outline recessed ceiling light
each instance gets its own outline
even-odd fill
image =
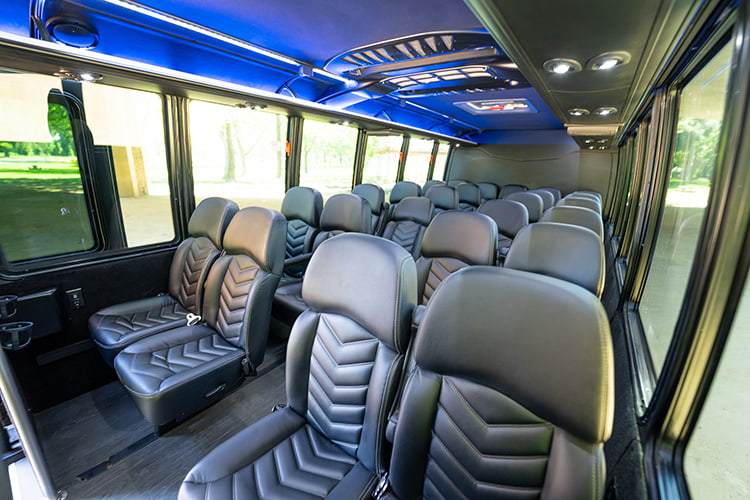
[[[584,143],[589,144],[593,143],[595,141],[592,139],[586,139],[585,138]]]
[[[593,150],[594,148],[594,146],[588,146],[588,148],[586,149]]]
[[[604,150],[607,148],[603,146],[599,146],[598,149],[600,150]]]
[[[569,109],[568,112],[571,116],[577,116],[575,117],[585,116],[590,114],[590,111],[586,109],[582,108],[572,108],[574,109]]]
[[[605,52],[593,58],[588,62],[587,67],[593,71],[607,70],[629,63],[631,58],[630,53],[623,51],[614,51],[612,52]]]
[[[575,72],[579,72],[583,69],[581,65],[577,60],[562,58],[553,58],[544,62],[543,66],[546,71],[557,74],[562,74]]]
[[[508,83],[511,86],[516,86],[520,83],[518,81],[514,80],[509,80]]]
[[[617,108],[611,107],[602,107],[595,110],[594,109],[594,114],[601,116],[608,116],[614,114],[618,112]]]
[[[606,139],[601,139],[597,141],[597,143],[601,144],[605,144],[609,141]]]

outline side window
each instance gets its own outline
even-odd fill
[[[326,200],[333,194],[349,192],[351,188],[358,132],[356,128],[306,119],[303,124],[303,136],[300,171],[300,185],[318,189]]]
[[[371,135],[367,137],[367,145],[363,173],[362,182],[374,184],[380,186],[385,190],[387,199],[396,181],[398,168],[403,140],[403,136],[377,136]]]
[[[219,196],[234,200],[240,207],[261,206],[279,210],[285,193],[287,117],[283,115],[192,100],[189,111],[194,189],[196,204],[206,197]]]
[[[164,133],[162,101],[159,95],[151,93],[91,83],[84,83],[82,90],[87,123],[92,133],[94,145],[108,152],[115,176],[118,200],[124,228],[125,246],[132,247],[171,241],[175,238]],[[105,218],[111,214],[101,214]]]
[[[664,209],[650,271],[639,308],[642,323],[656,373],[661,371],[676,323],[694,259],[703,218],[709,197],[726,97],[732,47],[728,44],[709,61],[684,87],[681,94],[674,155]]]
[[[442,180],[444,176],[447,165],[448,154],[450,150],[450,145],[448,144],[440,143],[439,146],[435,161],[435,164],[433,172],[432,179]]]
[[[94,249],[95,245],[69,114],[60,92],[60,80],[46,76],[10,73],[1,73],[0,78],[0,108],[4,117],[0,122],[0,227],[0,242],[5,258],[9,263]]]
[[[434,141],[429,140],[410,138],[404,173],[404,180],[415,182],[421,185],[425,183],[428,178],[429,166],[434,145]]]

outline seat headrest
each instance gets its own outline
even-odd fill
[[[512,193],[519,192],[523,192],[529,189],[528,187],[523,185],[517,184],[505,184],[502,188],[498,196],[500,198],[504,198],[508,195]]]
[[[588,195],[596,198],[600,201],[602,200],[602,196],[600,192],[589,190],[577,190],[570,194],[578,195],[579,194]]]
[[[391,204],[396,204],[405,198],[410,197],[417,197],[422,195],[422,188],[417,184],[410,181],[400,181],[395,184],[390,194],[389,200]]]
[[[547,210],[541,219],[542,222],[552,222],[576,225],[587,228],[595,232],[603,241],[604,235],[603,223],[599,214],[587,208],[574,206],[560,205]]]
[[[465,183],[469,182],[468,181],[461,179],[452,179],[447,182],[447,185],[450,187],[456,187],[460,184]]]
[[[367,201],[370,206],[371,211],[373,215],[380,215],[384,206],[385,198],[384,190],[380,187],[373,184],[359,184],[352,189],[351,193],[361,197]]]
[[[485,215],[474,212],[450,211],[437,214],[430,223],[424,235],[421,250],[421,256],[428,258],[450,257],[458,259],[470,265],[492,265],[495,259],[497,240],[497,227],[493,220]]]
[[[537,222],[541,216],[544,210],[544,204],[541,197],[537,194],[528,192],[515,192],[508,195],[504,198],[510,200],[519,202],[525,205],[529,214],[529,222]]]
[[[511,238],[514,238],[518,232],[529,223],[528,210],[522,203],[516,201],[508,200],[493,199],[483,202],[477,211],[488,216],[494,220],[498,229],[498,233]]]
[[[595,201],[601,208],[601,197],[591,193],[585,192],[572,192],[564,198],[572,198],[587,199]]]
[[[498,198],[499,188],[496,184],[492,183],[483,182],[476,185],[480,188],[481,199],[486,200],[494,199]]]
[[[203,236],[209,238],[217,248],[221,249],[223,237],[228,225],[239,209],[237,204],[233,201],[217,197],[203,199],[197,206],[189,219],[188,228],[189,235],[193,237],[198,237]]]
[[[362,234],[343,234],[324,241],[312,256],[303,281],[302,296],[310,308],[318,312],[340,314],[350,318],[375,335],[383,342],[398,352],[404,352],[409,340],[411,325],[411,316],[417,302],[417,279],[415,262],[409,253],[399,245],[383,238]]]
[[[556,203],[561,199],[562,195],[561,191],[559,189],[552,187],[541,187],[537,189],[547,191],[553,194]]]
[[[476,267],[463,269],[452,274],[442,283],[428,303],[415,338],[414,353],[417,367],[442,375],[465,379],[503,393],[539,417],[588,442],[598,443],[606,440],[611,432],[614,408],[614,379],[612,346],[607,316],[601,304],[594,296],[571,284],[543,276],[501,268]]]
[[[459,202],[469,203],[477,207],[481,202],[481,193],[479,188],[476,184],[468,183],[464,182],[456,186],[456,190],[459,198]]]
[[[458,195],[455,189],[446,185],[436,185],[429,188],[425,193],[425,197],[430,199],[434,204],[436,208],[447,210],[452,210],[458,208]]]
[[[555,205],[554,195],[548,191],[544,190],[531,190],[527,192],[536,194],[542,198],[543,204],[543,210],[547,210]]]
[[[371,219],[371,209],[369,203],[363,198],[357,195],[351,194],[337,194],[328,199],[324,206],[320,220],[320,229],[324,231],[329,231],[338,230],[348,232],[369,232],[372,224]]]
[[[599,202],[591,198],[571,196],[569,195],[562,199],[558,202],[558,206],[576,206],[586,208],[594,211],[601,215],[601,206]]]
[[[434,179],[425,182],[425,183],[422,190],[424,195],[431,187],[441,185],[446,185],[445,181]]]
[[[505,259],[505,267],[547,275],[579,285],[600,297],[603,291],[605,276],[604,253],[602,241],[596,233],[584,227],[550,222],[541,222],[527,226],[517,234]]]
[[[321,194],[318,190],[307,187],[293,187],[287,191],[284,197],[281,208],[281,213],[289,220],[298,219],[313,227],[318,227],[323,205],[323,199]]]
[[[286,218],[277,211],[262,207],[249,207],[241,210],[235,215],[228,227],[224,236],[224,250],[230,254],[244,254],[249,256],[264,270],[273,274],[281,275],[283,268],[286,243],[287,223]]]
[[[398,221],[410,220],[425,226],[429,224],[432,214],[434,206],[430,199],[421,197],[407,197],[400,201],[395,208],[391,219]]]

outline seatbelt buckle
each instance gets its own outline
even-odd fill
[[[376,500],[380,500],[389,491],[390,487],[388,475],[388,472],[384,472],[380,478],[371,496]]]
[[[188,313],[186,317],[186,326],[192,326],[196,325],[201,322],[202,318],[200,315],[197,315],[192,313]]]
[[[246,356],[242,358],[241,364],[243,373],[245,377],[251,376],[256,374],[256,370],[255,368],[250,361],[247,355]]]

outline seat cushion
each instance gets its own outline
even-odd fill
[[[205,325],[182,327],[147,338],[130,345],[117,355],[114,365],[121,382],[129,392],[146,419],[157,426],[197,411],[223,396],[227,390],[239,384],[243,377],[242,362],[244,351],[229,343],[219,334]]]
[[[295,281],[289,281],[283,282],[277,289],[274,296],[273,311],[274,317],[290,324],[308,307],[302,297],[302,279]]]
[[[305,419],[292,409],[285,408],[267,416],[220,445],[207,455],[189,472],[180,489],[178,499],[183,500],[208,499],[280,500],[337,498],[344,499],[367,498],[376,481],[376,476],[357,464],[355,459],[308,424]]]
[[[89,329],[93,339],[107,363],[111,366],[116,355],[127,346],[137,341],[155,334],[186,325],[186,316],[189,312],[184,308],[171,296],[164,295],[115,305],[105,308],[92,315],[89,320]]]

